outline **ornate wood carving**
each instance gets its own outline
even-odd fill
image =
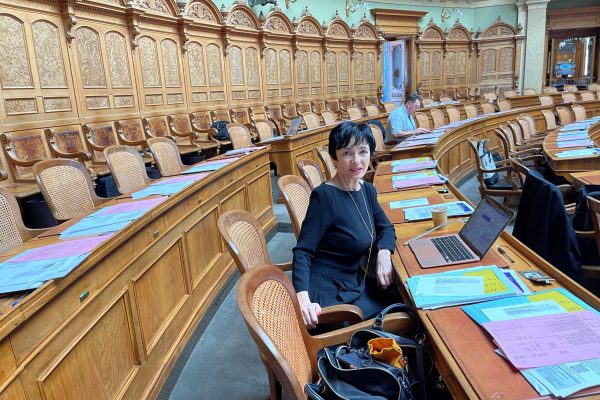
[[[277,54],[275,50],[270,48],[265,51],[265,58],[266,78],[267,84],[277,84],[279,80],[278,75]]]
[[[216,10],[211,9],[210,5],[206,4],[203,2],[194,2],[188,7],[187,15],[195,19],[206,22],[213,23],[220,23],[220,18],[216,12]]]
[[[242,49],[236,46],[232,46],[229,51],[229,55],[231,76],[231,81],[232,85],[244,85],[244,76],[242,56]]]
[[[106,87],[106,81],[104,68],[101,53],[100,42],[98,33],[94,30],[88,27],[80,27],[75,32],[81,75],[83,79],[83,86],[87,88],[92,87]]]
[[[191,86],[195,87],[200,86],[206,85],[203,46],[196,42],[192,42],[188,44],[188,61],[191,80]]]
[[[286,49],[279,50],[280,81],[281,84],[292,84],[291,63],[291,55],[290,51]]]
[[[142,70],[143,87],[161,87],[161,82],[158,61],[158,57],[156,43],[153,39],[148,36],[139,37],[138,44],[139,42],[139,53]]]
[[[303,50],[299,50],[296,57],[297,59],[297,67],[298,83],[309,83],[309,76],[308,57],[308,53]]]
[[[208,44],[207,47],[207,62],[209,82],[210,86],[219,86],[223,84],[222,69],[222,65],[221,60],[222,54],[218,45],[214,44]]]
[[[165,81],[165,85],[168,87],[180,87],[181,83],[179,63],[179,59],[176,42],[170,39],[165,39],[161,41],[161,53],[162,57],[163,73]]]
[[[58,29],[54,24],[41,20],[43,21],[37,21],[32,24],[32,29],[38,74],[42,88],[47,87],[66,87],[66,81],[63,63],[63,59],[60,47]]]
[[[321,83],[321,57],[319,51],[312,51],[310,55],[310,79],[311,83]]]
[[[349,54],[346,52],[341,52],[338,54],[339,72],[339,81],[342,82],[348,82],[349,74]]]
[[[112,88],[126,87],[130,87],[132,86],[129,68],[129,64],[127,58],[127,51],[126,40],[124,36],[117,32],[112,31],[105,34],[105,38],[111,81]]]
[[[328,83],[333,82],[337,82],[337,58],[335,52],[331,51],[328,51],[325,56],[326,60],[326,66],[327,72],[326,74]]]
[[[253,47],[249,47],[244,50],[246,65],[246,71],[247,81],[248,85],[260,85],[260,73],[258,55],[258,50]]]
[[[8,15],[0,15],[0,75],[3,88],[9,88],[28,87],[32,86],[32,82],[23,29],[23,23],[16,18]]]

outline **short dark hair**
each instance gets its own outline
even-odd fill
[[[337,160],[336,151],[349,145],[354,137],[354,144],[359,144],[365,142],[369,145],[370,152],[373,153],[376,147],[374,138],[371,129],[368,124],[363,124],[365,123],[358,124],[351,121],[345,121],[340,124],[330,131],[328,151],[333,160]]]
[[[405,103],[412,102],[410,103],[415,103],[417,100],[422,102],[422,98],[416,93],[412,93],[407,96]]]

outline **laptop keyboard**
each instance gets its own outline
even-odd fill
[[[468,260],[473,258],[471,254],[466,250],[462,242],[460,242],[456,236],[446,236],[444,237],[431,238],[432,242],[439,252],[444,258],[447,262],[454,262],[459,261]]]

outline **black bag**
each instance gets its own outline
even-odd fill
[[[357,400],[362,399],[425,400],[425,377],[424,354],[428,356],[430,367],[434,364],[428,353],[424,353],[423,343],[425,338],[419,321],[412,309],[407,305],[398,303],[387,307],[376,318],[372,329],[362,329],[357,331],[352,335],[349,345],[340,345],[333,354],[330,349],[325,349],[325,355],[318,360],[319,384],[306,384],[305,389],[310,399],[319,400],[343,400],[348,399]],[[368,341],[374,338],[392,338],[401,347],[403,355],[407,362],[406,370],[372,359],[367,346]],[[387,332],[383,331],[383,319],[389,312],[406,312],[414,319],[417,326],[415,339],[406,338]],[[417,397],[413,393],[413,387],[416,387]]]
[[[228,140],[230,139],[229,134],[227,128],[227,124],[231,123],[228,121],[215,121],[211,126],[211,128],[213,128],[217,130],[216,140]]]

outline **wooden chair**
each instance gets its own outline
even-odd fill
[[[18,183],[23,182],[33,182],[31,167],[40,161],[49,158],[47,152],[42,134],[40,132],[29,131],[10,134],[0,134],[0,141],[9,172],[14,182]]]
[[[366,113],[368,117],[375,117],[380,115],[381,114],[379,109],[377,106],[373,105],[367,105],[366,108]]]
[[[487,102],[493,102],[497,100],[497,97],[495,93],[491,92],[488,92],[483,94],[483,99],[487,100]]]
[[[249,212],[242,210],[233,210],[220,215],[217,221],[217,226],[228,250],[240,272],[242,275],[252,269],[272,264],[270,258],[264,233],[258,221]],[[292,266],[291,262],[274,265],[284,271],[291,270]]]
[[[494,104],[493,104],[489,102],[483,102],[481,103],[482,113],[485,114],[491,114],[496,112],[496,108],[495,108]]]
[[[340,119],[344,118],[345,114],[345,112],[340,108],[340,104],[338,99],[330,99],[326,100],[326,109],[336,114],[336,119]]]
[[[305,125],[307,129],[311,130],[312,129],[317,129],[320,125],[320,120],[317,114],[316,114],[312,112],[305,112],[302,116]]]
[[[160,172],[161,176],[172,176],[181,174],[184,168],[185,168],[181,160],[180,153],[177,144],[172,140],[168,138],[148,138],[148,144],[152,153],[156,165]]]
[[[434,103],[434,100],[430,98],[423,98],[422,102],[422,106],[428,106]]]
[[[453,101],[453,98],[446,96],[441,96],[440,98],[440,102],[443,103],[445,103]]]
[[[255,134],[254,127],[254,123],[252,122],[248,108],[234,108],[229,110],[231,117],[231,122],[240,124],[244,124],[249,130]],[[214,113],[214,111],[210,113]]]
[[[498,108],[500,112],[507,111],[508,111],[511,109],[511,105],[510,101],[506,100],[500,100],[496,103],[498,104]]]
[[[517,145],[515,139],[515,132],[507,125],[501,125],[493,130],[501,142],[505,153],[504,155],[506,159],[513,157],[521,159],[522,158],[537,155],[543,155],[540,147],[536,145]]]
[[[391,102],[387,102],[383,104],[384,108],[386,113],[391,113],[395,108],[396,110],[397,106],[395,103]]]
[[[288,126],[293,119],[301,116],[298,112],[296,108],[296,104],[294,103],[284,103],[286,104],[282,104],[282,113],[283,117],[287,122],[286,121],[286,126]]]
[[[355,97],[354,98],[353,105],[363,112],[366,108],[367,102],[365,96],[357,96]]]
[[[520,116],[517,120],[520,125],[521,125],[523,134],[525,141],[543,141],[548,132],[546,131],[538,131],[536,127],[536,123],[534,118],[531,115],[525,114]]]
[[[553,105],[554,103],[554,101],[552,97],[550,96],[540,96],[539,98],[541,106],[542,105]]]
[[[430,125],[429,120],[426,113],[421,112],[417,112],[415,113],[415,117],[417,124],[417,126],[420,128],[430,129]]]
[[[477,106],[476,104],[465,104],[464,108],[467,119],[470,119],[475,117],[478,115],[478,111]]]
[[[456,94],[456,99],[458,100],[467,101],[470,99],[469,88],[467,87],[458,87],[455,92]]]
[[[536,95],[537,93],[535,89],[531,88],[524,88],[523,91],[523,95]]]
[[[203,152],[206,150],[218,153],[221,145],[229,143],[226,141],[217,141],[216,136],[216,132],[214,129],[202,130],[196,128],[192,123],[192,118],[195,118],[195,114],[177,114],[167,116],[167,119],[171,135],[176,138],[177,145],[183,144],[185,146],[195,146],[198,151]]]
[[[143,124],[139,118],[134,119],[118,120],[114,123],[118,139],[121,144],[134,147],[138,147],[143,152],[144,158],[150,158],[149,154],[146,151],[147,147],[146,136],[144,132]]]
[[[449,123],[452,123],[460,121],[460,113],[458,109],[454,107],[447,107],[446,110],[448,117]]]
[[[44,232],[47,229],[31,229],[26,227],[23,222],[18,202],[13,194],[7,189],[0,186],[0,254],[12,249]]]
[[[259,142],[262,141],[273,138],[277,129],[276,125],[272,121],[266,120],[255,120],[254,126],[257,133]]]
[[[350,107],[348,107],[347,112],[350,120],[357,120],[362,118],[363,117],[362,112],[358,107],[352,106]]]
[[[318,162],[314,160],[310,159],[296,159],[296,166],[298,170],[299,175],[307,182],[312,190],[324,183],[325,181]]]
[[[568,93],[562,93],[563,102],[566,103],[573,103],[577,101],[576,99],[576,95],[573,93],[566,92]]]
[[[331,180],[335,175],[337,171],[335,165],[332,160],[327,148],[323,147],[324,146],[320,146],[316,148],[317,155],[319,159],[323,165],[325,173],[327,180]]]
[[[548,132],[558,128],[557,124],[556,123],[556,117],[552,111],[548,110],[542,110],[541,112],[545,122],[546,126],[546,131]]]
[[[116,185],[118,191],[122,194],[128,194],[141,189],[148,185],[151,181],[147,174],[144,161],[136,148],[124,145],[117,145],[106,148],[103,152]]]
[[[254,123],[258,120],[266,120],[269,118],[267,114],[264,106],[252,106],[248,107],[248,113],[251,121]]]
[[[596,241],[597,247],[600,251],[600,200],[594,198],[590,196],[585,197],[587,200],[588,210],[594,229],[594,236]],[[582,265],[582,274],[584,277],[597,279],[600,278],[600,266]],[[582,235],[577,232],[577,236],[586,237],[586,235]]]
[[[595,97],[593,93],[591,92],[582,92],[581,94],[580,92],[581,100],[584,101],[591,101],[595,100]]]
[[[284,118],[281,105],[266,105],[265,109],[269,119],[276,125],[280,133],[283,134],[286,130],[288,123],[286,119]]]
[[[376,171],[377,166],[380,162],[385,161],[391,160],[391,156],[390,149],[394,147],[393,145],[389,147],[385,145],[384,138],[384,134],[380,128],[377,124],[369,123],[369,127],[371,128],[372,134],[375,140],[375,150],[371,157],[371,170]]]
[[[77,125],[66,128],[48,128],[44,129],[44,135],[53,158],[70,158],[77,159],[79,162],[84,163],[91,161],[91,155],[85,147],[83,136],[81,132],[81,127]]]
[[[91,152],[93,164],[101,164],[106,165],[103,152],[105,148],[119,144],[114,130],[113,124],[104,122],[105,123],[91,123],[82,125],[82,129],[86,142],[87,147]]]
[[[348,108],[353,107],[354,105],[354,100],[350,97],[346,97],[344,98],[340,98],[339,101],[339,107],[342,112],[347,113]]]
[[[445,125],[445,119],[443,111],[439,109],[431,109],[430,113],[433,123],[433,127],[436,128],[440,127]]]
[[[323,112],[327,110],[324,100],[318,99],[320,100],[312,100],[311,103],[311,111],[315,113],[320,116]]]
[[[231,123],[227,125],[227,129],[229,133],[230,138],[233,149],[238,149],[252,147],[255,145],[252,142],[252,136],[250,131],[244,124]]]
[[[367,106],[371,105],[376,107],[377,108],[379,112],[383,109],[382,104],[378,96],[367,96],[365,97],[366,101],[366,106]]]
[[[202,148],[218,154],[222,146],[227,146],[231,144],[230,140],[225,140],[217,139],[218,131],[214,128],[212,128],[213,120],[210,111],[197,111],[189,114],[189,119],[191,123],[191,127],[187,126],[186,120],[181,115],[180,128],[184,131],[190,129],[199,137],[203,140],[202,144]],[[181,154],[187,154],[180,140],[176,142]],[[198,150],[198,146],[194,145],[197,152]]]
[[[577,104],[572,104],[571,107],[574,116],[574,120],[577,121],[585,120],[587,118],[587,114],[586,109],[583,105]]]
[[[253,269],[242,275],[237,287],[237,303],[251,335],[257,345],[268,375],[271,394],[271,399],[283,398],[290,399],[307,399],[303,387],[308,383],[317,381],[317,354],[320,349],[349,341],[351,334],[360,328],[368,328],[372,321],[366,321],[318,335],[311,336],[304,325],[295,290],[291,282],[284,272],[272,265]],[[396,332],[414,330],[410,317],[403,313],[393,313],[384,320],[386,330]],[[328,317],[322,313],[319,319],[320,324]]]
[[[588,86],[588,90],[600,90],[600,84],[594,83],[593,84],[589,84]]]
[[[175,137],[171,135],[168,126],[167,116],[158,116],[152,117],[142,118],[142,122],[147,138],[171,138],[175,142]],[[194,145],[194,151],[197,149]]]
[[[277,183],[289,214],[292,226],[297,239],[300,233],[301,227],[307,212],[312,190],[307,181],[299,176],[293,175],[287,175],[279,178]]]
[[[576,85],[566,84],[563,87],[563,91],[565,92],[569,92],[578,91],[578,89]]]
[[[89,172],[83,164],[71,159],[62,159],[58,159],[44,160],[37,163],[33,166],[33,174],[49,207],[54,218],[58,221],[63,221],[86,214],[90,212],[107,200],[99,197],[95,194],[91,177]]]
[[[513,90],[503,91],[503,95],[505,98],[517,96],[518,95],[516,91]]]
[[[552,86],[545,86],[542,90],[543,93],[557,93],[558,91],[558,89],[556,87]]]
[[[573,118],[570,109],[566,107],[562,106],[556,106],[556,111],[558,115],[559,121],[560,126],[564,126],[573,122]]]
[[[492,169],[487,169],[483,168],[478,152],[478,146],[479,140],[475,138],[469,138],[467,140],[473,152],[476,165],[477,175],[477,179],[479,183],[479,192],[482,197],[485,195],[503,197],[506,204],[509,197],[520,197],[522,190],[522,186],[517,173],[510,164],[510,160],[504,160],[500,162],[496,162],[496,168]],[[501,176],[498,182],[494,185],[490,185],[485,182],[484,177],[485,173],[490,173],[507,174],[503,177]]]
[[[308,112],[312,113],[312,105],[310,101],[304,101],[300,102],[296,102],[296,110],[298,115],[303,115],[303,114]]]
[[[338,121],[336,113],[333,112],[329,110],[324,110],[321,115],[324,121],[325,125],[332,125],[337,123]]]

